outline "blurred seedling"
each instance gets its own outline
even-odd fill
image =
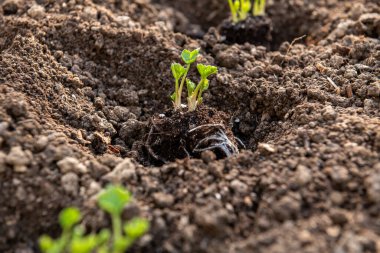
[[[228,0],[229,5],[231,13],[233,23],[237,23],[244,20],[248,17],[249,13],[252,8],[252,12],[253,16],[260,16],[265,15],[265,0],[253,0],[253,6],[251,0]]]
[[[101,253],[124,253],[135,241],[146,233],[149,228],[149,222],[142,218],[135,218],[123,224],[121,217],[122,212],[124,208],[131,200],[131,195],[127,190],[120,186],[114,186],[110,185],[98,196],[98,204],[100,208],[111,216],[112,224],[112,231],[108,229],[102,229],[98,234],[94,233],[86,235],[83,227],[79,223],[82,218],[80,211],[76,208],[72,207],[65,208],[59,215],[59,223],[62,229],[62,233],[59,238],[53,239],[47,235],[40,236],[39,242],[40,248],[43,253],[90,253],[94,252]]]
[[[188,95],[187,102],[188,100],[188,111],[194,111],[203,101],[202,95],[204,91],[208,89],[209,85],[208,77],[213,74],[215,74],[218,72],[217,67],[208,65],[201,64],[197,64],[197,69],[201,77],[200,81],[197,85],[189,79],[187,77],[191,64],[195,62],[199,54],[199,49],[191,51],[185,49],[181,54],[181,59],[185,62],[186,66],[185,67],[178,63],[172,63],[171,68],[175,81],[175,92],[171,96],[174,105],[174,109],[177,110],[181,109],[182,105],[181,102],[181,98],[183,87],[186,80]]]
[[[251,0],[228,0],[229,5],[231,12],[232,19],[233,23],[236,23],[246,19],[248,16],[249,12],[251,9]]]
[[[252,12],[253,16],[261,16],[265,15],[265,8],[266,0],[254,0],[253,9],[252,7]]]

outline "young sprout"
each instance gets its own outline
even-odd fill
[[[140,237],[148,230],[149,226],[148,222],[144,219],[140,218],[136,218],[122,225],[121,214],[126,204],[130,202],[131,198],[131,194],[121,186],[113,186],[111,185],[99,196],[98,203],[100,207],[111,215],[112,224],[113,228],[113,245],[111,253],[122,253],[126,251],[133,243],[138,237]],[[122,233],[122,229],[124,229],[125,235]]]
[[[190,51],[185,49],[181,54],[181,57],[185,64],[186,64],[185,67],[178,63],[172,63],[171,68],[172,73],[175,80],[175,92],[170,96],[173,102],[175,111],[176,110],[180,110],[182,105],[181,102],[181,96],[184,84],[188,73],[190,69],[191,64],[195,62],[197,59],[199,53],[199,49],[194,49],[196,50]]]
[[[148,221],[142,218],[135,218],[127,222],[123,226],[121,218],[121,214],[126,204],[130,202],[131,194],[121,186],[109,186],[101,193],[98,199],[98,204],[100,208],[109,213],[111,216],[113,230],[103,229],[97,234],[84,235],[85,233],[83,227],[77,225],[81,219],[81,215],[79,210],[72,207],[64,209],[60,214],[59,221],[63,231],[61,237],[55,240],[46,235],[42,236],[39,241],[40,248],[43,253],[89,253],[93,252],[102,253],[123,253],[132,245],[134,241],[143,235],[149,229],[149,225]]]
[[[206,90],[207,90],[209,86],[209,82],[208,77],[213,74],[216,74],[218,71],[217,67],[208,65],[198,64],[197,63],[197,68],[200,75],[201,75],[201,79],[197,86],[191,80],[187,79],[188,101],[188,110],[190,111],[194,111],[198,105],[199,105],[203,102],[202,93]]]
[[[228,0],[229,5],[231,12],[232,19],[233,23],[237,23],[238,22],[246,19],[251,8],[251,0]]]
[[[81,220],[81,214],[78,209],[73,207],[69,207],[60,212],[59,217],[59,223],[62,229],[62,234],[58,239],[54,240],[50,236],[46,235],[41,236],[39,242],[40,248],[42,252],[47,253],[58,253],[65,252],[69,246],[72,239],[74,226]]]
[[[254,10],[252,10],[253,12],[253,16],[261,16],[265,15],[265,2],[267,1],[263,0],[254,0],[254,5],[252,9]]]

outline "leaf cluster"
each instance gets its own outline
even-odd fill
[[[185,64],[185,66],[178,63],[172,63],[171,68],[172,73],[175,80],[175,92],[171,96],[174,105],[174,109],[177,110],[181,109],[182,105],[181,102],[182,90],[186,81],[187,92],[188,96],[188,107],[189,111],[194,111],[197,106],[201,104],[203,100],[202,95],[204,91],[208,89],[209,85],[209,76],[218,72],[217,67],[209,65],[197,64],[197,69],[201,77],[201,78],[198,84],[196,84],[187,77],[191,64],[195,63],[199,54],[199,48],[192,51],[186,49],[182,51],[181,56],[182,59]]]
[[[127,190],[120,186],[114,186],[110,185],[98,196],[98,204],[100,208],[111,216],[112,224],[112,231],[108,229],[103,229],[98,233],[93,233],[86,235],[82,226],[78,225],[82,218],[80,211],[74,207],[65,208],[59,215],[59,223],[62,229],[62,233],[59,238],[53,239],[47,235],[40,236],[39,242],[40,248],[43,253],[89,253],[93,252],[102,253],[123,253],[133,244],[135,240],[144,235],[149,228],[149,224],[147,220],[138,217],[122,224],[121,218],[121,214],[124,208],[131,200],[131,195]]]

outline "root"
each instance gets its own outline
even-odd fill
[[[204,151],[211,150],[220,158],[229,157],[240,152],[237,145],[244,145],[240,140],[236,140],[236,142],[230,140],[226,133],[224,125],[220,124],[207,124],[198,126],[191,129],[182,135],[173,137],[172,133],[163,131],[152,122],[152,124],[148,133],[144,146],[148,156],[153,160],[160,163],[165,163],[169,162],[171,155],[174,158],[186,158],[190,158],[203,152]],[[169,152],[175,152],[175,154],[165,154],[166,151],[162,149],[164,145],[177,145],[177,150],[167,150]]]
[[[196,127],[189,130],[188,133],[191,133],[198,130],[205,128],[207,128],[207,127],[212,129],[212,127],[215,127],[219,129],[225,130],[224,125],[220,124],[203,124],[205,125],[201,125]]]
[[[144,146],[145,146],[146,150],[147,150],[149,155],[154,158],[154,159],[163,163],[167,163],[167,160],[157,154],[152,148],[150,144],[151,142],[151,138],[153,134],[153,132],[156,126],[153,122],[152,125],[148,134],[148,136]]]
[[[225,134],[224,127],[221,125],[215,124],[217,125],[204,125],[197,127],[197,129],[201,129],[207,127],[218,127],[218,131],[216,133],[212,135],[199,140],[192,151],[194,153],[200,153],[204,151],[211,150],[216,151],[216,150],[220,152],[226,157],[239,153],[239,151],[236,145],[230,141],[227,135]],[[194,128],[188,132],[194,132]]]
[[[246,149],[246,146],[241,139],[235,136],[235,139],[240,146],[244,149]]]
[[[295,43],[300,40],[304,39],[307,35],[305,33],[305,35],[295,38],[291,43],[284,57],[284,61],[283,59],[282,62],[281,61],[280,66],[282,66],[285,60],[285,57],[288,55],[292,48]]]

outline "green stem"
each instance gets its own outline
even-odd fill
[[[119,215],[112,214],[111,217],[112,221],[113,233],[113,253],[119,253],[119,252],[115,244],[121,239],[122,235],[122,227],[121,220]]]
[[[58,241],[56,246],[54,252],[61,253],[65,252],[69,244],[71,236],[70,230],[63,230],[62,234],[59,240]]]
[[[231,10],[232,18],[233,23],[237,23],[238,20],[237,19],[236,15],[236,11],[233,3],[232,0],[228,0],[229,5]]]
[[[175,82],[175,95],[174,104],[174,108],[177,109],[178,97],[179,79],[176,79]]]
[[[188,64],[186,68],[185,72],[183,76],[179,87],[178,92],[176,96],[176,100],[177,102],[175,107],[176,109],[180,109],[181,107],[181,96],[184,84],[188,73],[190,68],[191,64]]]
[[[196,88],[193,92],[193,93],[189,99],[189,111],[193,111],[195,110],[197,105],[197,101],[201,95],[202,94],[201,89],[203,85],[203,84],[206,79],[202,77]]]
[[[264,15],[265,11],[265,0],[255,0],[254,2],[253,15],[255,16],[259,16]]]

